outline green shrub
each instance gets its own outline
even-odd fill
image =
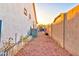
[[[28,38],[27,34],[26,36],[21,36],[20,40],[24,42],[28,40],[27,38]]]

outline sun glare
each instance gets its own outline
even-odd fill
[[[42,14],[38,13],[37,16],[37,20],[38,24],[43,24],[44,25],[51,24],[53,21],[53,19],[50,19],[47,14],[44,14],[40,13]],[[40,15],[41,15],[41,16],[40,17]]]

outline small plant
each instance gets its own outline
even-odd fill
[[[21,39],[20,40],[24,42],[29,40],[26,38],[28,38],[27,34],[26,36],[21,36]]]
[[[20,41],[23,41],[23,36],[21,36],[20,39]]]

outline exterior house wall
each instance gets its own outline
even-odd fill
[[[30,29],[30,26],[33,27],[33,22],[35,22],[35,17],[34,13],[33,4],[31,3],[25,3],[27,4],[21,3],[3,3],[5,4],[0,4],[0,20],[2,20],[2,24],[1,33],[1,41],[7,40],[11,37],[12,37],[14,42],[15,42],[15,34],[17,33],[16,41],[17,43],[20,39],[20,36],[23,35],[27,35],[27,33]],[[26,8],[27,12],[27,17],[24,13],[24,8]],[[29,13],[31,15],[31,19],[29,19]]]

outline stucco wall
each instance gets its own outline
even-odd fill
[[[1,37],[1,41],[6,40],[10,39],[8,38],[11,37],[15,40],[15,33],[17,33],[17,40],[15,41],[19,41],[20,40],[20,36],[22,35],[26,35],[30,28],[30,26],[33,26],[33,21],[35,21],[35,19],[33,7],[32,3],[28,3],[24,4],[20,3],[3,3],[5,4],[0,4],[0,18],[2,21],[2,26]],[[27,16],[24,15],[24,8],[28,9],[27,10]],[[29,19],[29,12],[31,15],[31,19]]]

